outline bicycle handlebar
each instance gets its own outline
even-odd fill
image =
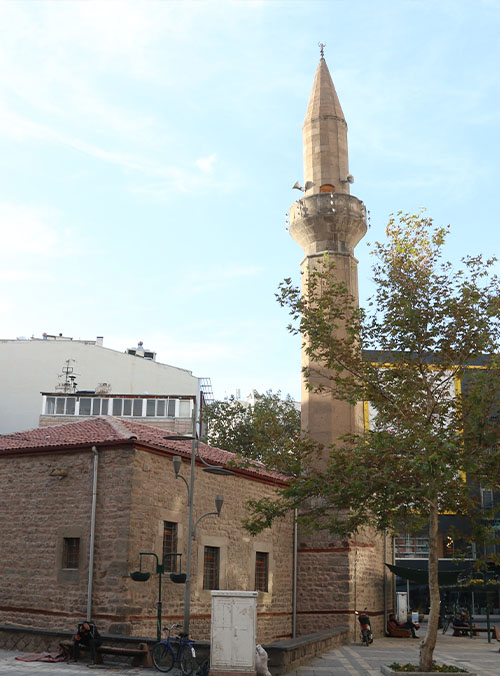
[[[164,632],[165,631],[170,631],[175,628],[183,628],[183,625],[178,624],[174,623],[169,627],[165,626],[162,628]]]

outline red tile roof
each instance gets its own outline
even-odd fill
[[[60,450],[68,450],[103,445],[107,446],[133,444],[156,450],[166,451],[170,455],[180,455],[184,457],[191,457],[192,440],[175,441],[164,438],[173,434],[166,430],[134,421],[115,418],[111,416],[103,416],[53,426],[34,429],[0,436],[0,457]],[[272,470],[268,470],[260,463],[251,460],[251,465],[244,468],[230,468],[238,474],[263,479],[280,484],[286,483],[286,477]],[[238,458],[235,454],[200,443],[200,454],[206,462],[216,465],[226,466]]]

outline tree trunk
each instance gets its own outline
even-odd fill
[[[419,664],[420,670],[429,672],[432,668],[433,654],[436,644],[440,610],[440,594],[438,580],[438,512],[437,505],[433,504],[430,509],[429,518],[429,551],[428,580],[430,603],[430,611],[427,632],[425,637],[420,646],[420,660]]]

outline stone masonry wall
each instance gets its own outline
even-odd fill
[[[359,611],[366,609],[370,617],[373,630],[375,635],[382,636],[385,632],[384,611],[391,612],[393,603],[392,577],[384,563],[392,561],[391,540],[390,536],[386,537],[372,530],[366,530],[356,535],[349,543],[349,562],[351,573],[351,588],[352,608]],[[355,641],[359,633],[359,624],[356,619],[352,617],[352,626]],[[386,596],[384,605],[384,589]]]
[[[71,631],[86,615],[91,498],[92,494],[92,454],[89,449],[76,452],[0,458],[0,573],[3,583],[0,587],[0,624]],[[139,551],[152,551],[162,556],[163,521],[178,522],[178,550],[183,553],[183,568],[185,572],[187,541],[187,497],[184,482],[175,479],[171,457],[126,447],[99,449],[94,576],[93,619],[104,633],[155,637],[158,576],[154,573],[148,582],[133,582],[128,573],[139,568]],[[259,592],[257,638],[260,643],[291,637],[293,530],[291,518],[277,521],[272,529],[253,539],[241,526],[246,499],[272,494],[273,487],[240,477],[224,477],[207,474],[197,467],[194,503],[195,520],[203,513],[215,510],[215,493],[223,493],[224,501],[221,517],[210,516],[200,522],[192,549],[191,633],[196,639],[210,639],[211,591],[202,589],[204,545],[221,547],[220,589],[254,590],[255,551],[269,552],[269,593]],[[183,622],[184,586],[172,583],[167,573],[163,578],[163,623]],[[80,537],[80,567],[76,570],[62,570],[62,542],[65,537]],[[147,557],[144,568],[152,570],[152,557]],[[183,463],[182,474],[189,477],[189,464]]]
[[[384,538],[378,534],[366,532],[348,541],[341,541],[323,531],[315,533],[300,533],[298,543],[298,585],[297,618],[298,635],[304,635],[314,631],[338,628],[348,628],[352,639],[357,640],[358,625],[354,611],[366,609],[371,618],[372,626],[376,635],[384,635],[384,577],[387,573],[384,564],[385,560],[391,561],[390,538],[384,546]],[[386,601],[388,612],[392,609],[392,589],[389,575],[386,584]]]
[[[350,574],[348,556],[348,549],[345,543],[325,532],[305,533],[299,530],[298,545],[297,623],[298,634],[303,635],[317,631],[347,627],[350,604]]]
[[[87,450],[79,452],[0,458],[0,473],[2,490],[0,494],[0,573],[3,583],[0,587],[0,623],[31,627],[40,626],[53,629],[69,629],[86,617],[88,573],[88,551],[92,490],[92,451]],[[94,585],[94,618],[106,630],[120,611],[120,598],[124,590],[123,576],[126,572],[126,555],[129,525],[131,449],[113,449],[99,452],[98,493],[96,523]],[[63,538],[65,538],[80,538],[80,564],[78,570],[62,569]]]
[[[203,472],[197,465],[194,498],[194,523],[201,514],[215,511],[215,494],[224,494],[224,503],[220,517],[208,516],[199,523],[196,530],[196,539],[192,543],[191,631],[193,638],[209,640],[210,634],[211,593],[203,588],[203,558],[205,545],[220,547],[220,589],[253,590],[255,577],[255,551],[269,552],[269,593],[259,592],[257,607],[258,612],[257,633],[258,642],[267,642],[290,637],[292,629],[292,589],[293,527],[291,518],[276,521],[273,527],[254,539],[245,531],[241,523],[246,514],[245,501],[249,498],[257,498],[273,494],[273,487],[236,476],[219,476]],[[171,521],[178,524],[178,549],[182,554],[182,571],[186,571],[188,505],[186,485],[180,479],[176,480],[171,459],[139,450],[135,458],[131,511],[131,534],[129,550],[131,569],[138,564],[139,551],[162,552],[163,521]],[[156,574],[146,583],[129,582],[131,622],[134,635],[152,635],[156,620],[157,580]],[[164,587],[163,614],[165,623],[183,622],[184,586],[172,583],[166,574]],[[189,480],[189,463],[184,462],[180,473]]]

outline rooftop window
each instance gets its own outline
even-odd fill
[[[53,416],[88,416],[111,415],[120,417],[175,418],[191,418],[193,400],[174,397],[156,398],[149,396],[140,397],[82,396],[53,396],[47,395],[44,399],[42,414]]]

